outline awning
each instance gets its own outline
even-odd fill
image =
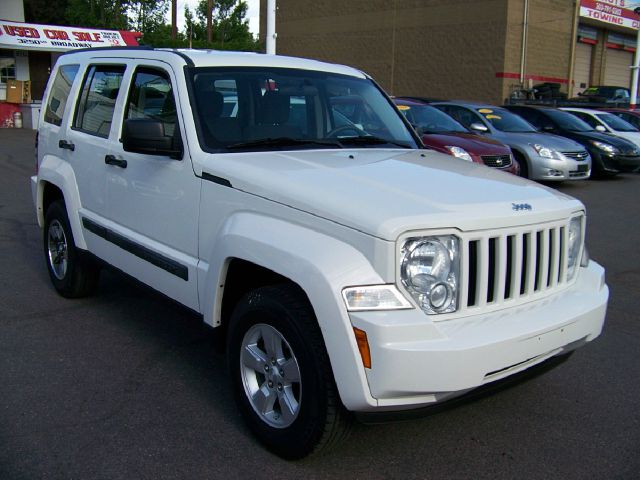
[[[0,48],[62,52],[74,49],[119,46],[138,46],[138,40],[142,33],[136,32],[47,25],[22,23],[4,20],[0,20]]]

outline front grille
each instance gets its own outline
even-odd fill
[[[497,168],[503,168],[511,166],[512,160],[510,155],[488,155],[486,156],[481,156],[482,160],[486,166]]]
[[[562,152],[563,155],[569,158],[573,159],[577,161],[586,161],[589,156],[588,152],[584,151],[579,151],[575,152]]]
[[[544,224],[483,232],[476,232],[462,239],[462,282],[460,296],[460,306],[461,310],[492,306],[498,306],[507,302],[519,303],[534,297],[550,293],[566,285],[568,220]]]

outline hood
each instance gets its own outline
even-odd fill
[[[540,132],[517,132],[513,133],[496,131],[491,137],[513,147],[525,147],[529,145],[538,144],[560,151],[581,151],[585,148],[578,143],[570,139],[552,134]]]
[[[446,146],[455,146],[460,147],[472,154],[479,155],[506,155],[511,153],[509,148],[496,140],[478,135],[467,133],[453,133],[433,134],[425,134],[421,136],[424,144],[433,148],[442,149]]]
[[[632,155],[638,155],[638,148],[633,142],[616,135],[596,131],[580,132],[566,131],[567,136],[580,142],[587,142],[590,140],[594,140],[611,144],[620,150],[623,154]]]
[[[500,171],[464,161],[452,161],[450,156],[427,150],[362,149],[358,150],[325,150],[282,152],[260,152],[206,155],[201,164],[203,172],[229,180],[233,188],[288,206],[383,239],[395,241],[403,232],[433,228],[456,228],[467,231],[535,223],[564,218],[572,212],[583,208],[580,202],[554,190]],[[513,204],[530,204],[531,210],[515,209]]]

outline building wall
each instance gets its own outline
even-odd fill
[[[23,0],[0,0],[0,19],[9,20],[20,22],[25,22],[24,11]]]
[[[561,83],[561,91],[571,95],[572,71],[577,34],[579,0],[278,0],[277,22],[277,53],[312,58],[351,65],[372,75],[389,94],[476,100],[501,104],[515,90],[546,82]],[[607,47],[607,32],[614,31],[627,35],[635,34],[634,30],[595,22],[599,32],[591,60],[590,85],[603,85],[607,69]],[[524,82],[521,84],[521,71],[525,4],[528,4],[527,39],[524,54]],[[266,0],[261,0],[261,37],[264,41]]]
[[[503,99],[504,80],[495,74],[504,70],[505,41],[507,29],[508,0],[315,0],[279,0],[277,16],[277,53],[305,57],[352,65],[370,74],[390,93],[396,95],[416,95],[440,98],[462,98],[497,102]],[[267,0],[263,0],[263,12]]]

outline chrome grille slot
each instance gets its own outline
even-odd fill
[[[461,309],[472,309],[491,306],[498,306],[507,302],[516,302],[547,293],[551,293],[566,284],[567,258],[566,248],[568,231],[566,220],[548,224],[513,228],[487,232],[475,232],[466,237],[462,243],[463,255],[462,266]]]

